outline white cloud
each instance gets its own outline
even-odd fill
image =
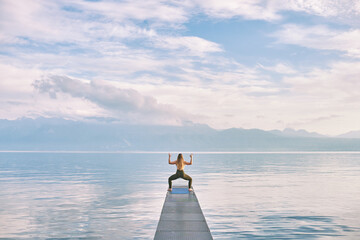
[[[345,52],[349,56],[359,58],[360,56],[360,29],[341,30],[337,30],[331,29],[326,26],[321,25],[313,26],[301,26],[293,24],[288,24],[283,26],[281,30],[272,35],[277,38],[278,43],[292,44],[301,46],[311,48],[326,50],[335,50]]]
[[[307,94],[326,99],[328,97],[332,98],[327,100],[335,100],[343,104],[343,103],[360,102],[360,94],[358,90],[360,87],[359,75],[360,77],[360,62],[334,62],[326,69],[315,69],[305,74],[292,77],[285,77],[284,82],[292,85],[292,89],[299,94]]]
[[[270,71],[275,72],[281,74],[296,74],[297,72],[294,68],[286,64],[280,63],[275,64],[277,65],[269,66],[264,66],[260,64],[258,64],[260,68]]]
[[[360,62],[334,62],[325,69],[320,69],[316,68],[306,73],[284,78],[284,82],[289,85],[290,95],[286,97],[289,105],[293,107],[289,109],[289,114],[293,114],[298,117],[301,111],[301,116],[297,119],[287,120],[289,126],[294,126],[324,133],[339,134],[350,130],[359,128],[358,121],[360,118],[359,106],[360,100],[360,95],[358,91],[360,84],[358,76],[360,76]],[[324,116],[337,116],[332,118],[324,118]]]
[[[79,1],[74,1],[72,2],[74,6],[80,6],[84,10],[93,13],[97,13],[102,15],[109,19],[113,19],[117,21],[122,21],[130,19],[137,20],[151,20],[156,21],[162,23],[176,23],[183,22],[187,20],[187,14],[185,10],[181,7],[179,2],[177,1],[149,0],[150,1],[132,0],[116,2],[118,1],[101,1],[97,2]]]
[[[162,36],[157,39],[156,38],[155,44],[157,47],[169,49],[174,50],[185,50],[188,54],[201,56],[205,53],[216,52],[221,52],[222,50],[219,44],[206,40],[202,38],[191,36],[167,37]]]
[[[277,13],[276,9],[271,8],[267,1],[261,0],[245,0],[241,1],[233,0],[224,0],[220,1],[214,0],[197,0],[196,3],[205,13],[213,17],[220,18],[230,18],[239,16],[244,18],[253,20],[256,19],[271,21],[280,19],[282,17]]]
[[[281,2],[290,10],[297,11],[303,11],[308,13],[325,17],[339,17],[340,19],[349,18],[357,18],[360,12],[360,6],[359,1],[355,0],[327,1],[329,0],[299,0],[295,1],[285,1]]]
[[[154,36],[157,28],[161,29],[182,28],[184,23],[188,21],[195,13],[204,12],[212,18],[225,18],[242,17],[246,19],[257,19],[269,21],[277,20],[282,18],[281,11],[303,11],[310,14],[320,15],[326,17],[347,17],[352,16],[355,22],[359,20],[360,6],[359,1],[347,0],[341,2],[305,0],[292,1],[276,0],[248,0],[244,1],[230,0],[218,1],[214,0],[206,1],[201,0],[191,1],[163,1],[159,0],[143,1],[104,1],[94,2],[74,0],[64,2],[60,1],[46,1],[36,0],[30,1],[22,0],[14,1],[6,0],[0,2],[0,24],[2,31],[1,35],[2,40],[17,42],[22,41],[21,37],[42,41],[71,42],[86,42],[93,38],[102,39],[112,37],[126,38],[131,37],[145,37]],[[144,27],[138,26],[142,21],[147,21]]]
[[[159,103],[156,99],[150,96],[145,96],[133,89],[123,89],[115,87],[108,82],[102,81],[94,81],[88,82],[74,79],[64,76],[56,76],[52,75],[35,81],[33,86],[41,92],[48,93],[51,98],[56,98],[58,93],[62,93],[69,94],[71,97],[83,99],[92,102],[105,109],[112,111],[115,116],[119,119],[126,122],[130,121],[141,123],[158,123],[167,124],[171,123],[176,125],[181,124],[183,120],[188,120],[185,113],[181,112],[172,105]]]
[[[6,96],[16,98],[21,94],[28,94],[32,89],[31,84],[32,80],[42,75],[42,71],[35,68],[28,69],[18,68],[12,65],[8,64],[4,64],[0,63],[0,74],[1,72],[0,79],[1,79],[0,84],[0,97],[5,97]]]
[[[2,30],[0,40],[15,43],[30,41],[37,41],[41,43],[62,43],[67,42],[73,44],[86,45],[88,48],[90,44],[95,39],[98,41],[104,40],[109,42],[109,39],[138,38],[150,37],[155,34],[154,30],[140,27],[130,21],[117,21],[113,14],[101,11],[101,8],[91,11],[86,11],[86,9],[80,9],[81,12],[68,12],[63,8],[76,6],[76,4],[72,4],[68,2],[69,6],[63,2],[46,2],[37,0],[33,1],[18,1],[2,1],[0,11],[1,16],[0,25]],[[83,3],[83,7],[107,3],[95,3],[87,2],[87,4]],[[112,11],[125,11],[121,7],[117,7]],[[98,18],[94,17],[98,15]]]
[[[183,9],[177,5],[177,2],[149,1],[145,3],[141,1],[109,2],[85,2],[81,1],[55,2],[36,1],[7,1],[1,2],[0,14],[2,17],[0,21],[0,42],[7,44],[22,44],[22,48],[27,47],[27,52],[14,46],[8,47],[7,50],[17,57],[17,60],[27,64],[34,64],[33,58],[40,65],[44,66],[48,69],[71,69],[70,73],[82,72],[90,70],[100,72],[107,68],[113,73],[129,74],[133,72],[158,70],[170,62],[174,62],[178,54],[185,56],[196,56],[205,57],[207,53],[223,51],[219,44],[194,36],[175,36],[164,33],[160,34],[156,31],[156,27],[171,29],[170,25],[162,26],[150,24],[142,27],[135,21],[140,20],[180,23],[185,20]],[[166,49],[165,57],[157,55],[154,51]],[[128,46],[131,40],[140,40],[136,47]],[[63,9],[78,9],[79,13],[74,10],[69,12]],[[41,50],[44,46],[45,50]]]
[[[75,30],[72,19],[62,15],[58,5],[54,2],[46,2],[37,0],[31,1],[19,1],[2,1],[0,11],[1,18],[0,22],[0,26],[2,30],[2,34],[10,38],[18,38],[45,41],[55,41],[59,42],[64,41],[74,41],[83,39],[80,33],[83,29],[83,28]]]
[[[358,91],[360,87],[358,79],[360,75],[360,62],[334,62],[325,69],[313,68],[311,71],[284,76],[282,81],[276,83],[262,80],[262,75],[255,71],[251,81],[247,81],[251,75],[246,75],[242,79],[240,75],[229,75],[233,78],[230,85],[220,81],[214,81],[206,87],[201,86],[198,91],[189,87],[174,87],[173,91],[168,90],[174,97],[171,101],[177,106],[189,109],[193,112],[201,112],[208,117],[204,119],[199,119],[217,128],[240,127],[269,129],[290,127],[298,129],[306,129],[310,131],[317,131],[324,134],[339,134],[359,127],[360,112],[356,110],[360,107],[360,95]],[[257,118],[260,113],[263,117],[261,119]],[[183,99],[187,99],[184,104]]]
[[[40,78],[46,73],[45,71],[35,68],[16,67],[8,64],[0,64],[0,106],[0,118],[7,119],[14,119],[22,117],[60,117],[74,119],[81,119],[84,117],[97,115],[104,116],[105,112],[94,104],[78,99],[70,98],[69,96],[59,95],[59,99],[51,99],[48,97],[37,93],[32,86],[33,81]]]
[[[336,17],[340,20],[348,20],[352,19],[355,24],[359,16],[360,10],[360,3],[356,0],[331,1],[323,0],[244,0],[240,1],[236,0],[221,0],[223,1],[211,0],[177,1],[150,0],[145,2],[139,0],[123,1],[119,2],[107,1],[96,2],[72,1],[70,5],[76,6],[88,12],[99,14],[118,21],[122,21],[130,19],[135,20],[150,20],[160,25],[169,24],[173,27],[189,20],[194,13],[203,12],[212,17],[217,18],[224,18],[243,17],[244,19],[272,21],[282,19],[281,15],[282,11],[287,11],[306,12],[307,14],[316,15],[328,18],[332,17]]]
[[[283,19],[282,14],[283,11],[305,12],[307,14],[320,16],[326,18],[334,18],[338,21],[357,26],[359,26],[360,3],[356,0],[331,1],[325,0],[247,0],[240,1],[236,0],[224,0],[220,1],[214,0],[197,0],[187,4],[193,7],[198,6],[201,12],[204,12],[208,15],[215,18],[226,18],[241,17],[245,19],[254,20],[277,21]]]
[[[237,74],[229,72],[221,75],[203,70],[193,72],[195,78],[201,78],[205,76],[213,77],[211,83],[196,81],[189,83],[176,82],[156,85],[150,80],[146,85],[137,81],[119,82],[77,80],[73,78],[55,76],[49,78],[45,78],[37,83],[37,87],[47,93],[52,92],[56,99],[33,91],[31,87],[32,79],[45,72],[37,71],[31,76],[32,69],[20,71],[13,69],[14,77],[18,82],[20,73],[23,77],[24,93],[20,99],[16,89],[19,83],[14,83],[13,87],[4,89],[4,93],[12,88],[14,92],[13,98],[2,94],[2,108],[0,115],[5,118],[26,116],[31,117],[41,116],[52,117],[64,117],[70,119],[81,119],[89,117],[114,117],[124,122],[156,124],[180,124],[184,120],[190,120],[194,122],[205,123],[217,128],[238,127],[270,129],[287,127],[302,128],[329,134],[337,134],[356,128],[360,117],[358,111],[353,111],[359,107],[360,97],[358,93],[359,85],[357,79],[359,75],[359,63],[339,62],[331,65],[326,69],[315,69],[303,74],[284,78],[287,93],[280,93],[283,89],[282,85],[262,80],[261,74],[255,70],[240,68]],[[12,79],[7,75],[4,79],[10,84]],[[226,75],[227,83],[221,81]],[[263,118],[257,118],[260,112]],[[2,80],[3,86],[7,82]]]

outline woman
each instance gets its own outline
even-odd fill
[[[193,154],[190,155],[190,162],[186,162],[184,159],[182,154],[180,153],[178,156],[176,161],[171,161],[171,155],[169,152],[169,158],[168,160],[169,164],[176,164],[177,168],[177,172],[173,175],[169,177],[168,181],[169,185],[169,187],[168,191],[171,191],[172,189],[172,180],[179,179],[177,178],[182,178],[186,180],[188,180],[188,185],[189,191],[192,191],[191,187],[192,183],[192,178],[186,174],[184,172],[184,166],[187,165],[192,165],[193,158]]]

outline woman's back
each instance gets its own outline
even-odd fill
[[[185,166],[184,160],[182,158],[179,162],[179,160],[176,162],[177,170],[183,170]]]

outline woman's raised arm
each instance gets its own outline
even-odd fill
[[[192,165],[193,159],[193,155],[191,152],[190,157],[190,162],[188,162],[184,161],[186,165]]]
[[[176,161],[171,162],[171,155],[169,152],[168,156],[169,154],[168,163],[171,164],[176,164]]]

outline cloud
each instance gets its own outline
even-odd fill
[[[148,121],[154,123],[167,123],[180,124],[187,119],[184,113],[169,104],[161,104],[154,98],[149,96],[145,96],[133,89],[125,89],[117,88],[104,81],[92,81],[90,82],[78,80],[65,76],[59,76],[53,75],[51,76],[45,77],[40,80],[36,80],[33,84],[34,88],[41,92],[48,93],[51,98],[56,98],[59,93],[69,94],[71,97],[76,98],[84,99],[96,104],[101,107],[111,111],[122,120],[128,121],[130,119],[141,122],[141,116],[145,117],[144,122]]]
[[[333,100],[351,101],[351,99],[356,100],[356,102],[360,101],[360,94],[358,90],[360,86],[359,78],[360,74],[360,62],[355,61],[353,62],[344,62],[335,62],[331,64],[325,69],[321,69],[315,68],[311,71],[304,74],[291,77],[285,77],[284,82],[292,86],[292,90],[300,94],[304,94],[318,96],[321,98],[329,97]]]
[[[104,42],[111,45],[119,45],[119,40],[144,38],[149,39],[156,36],[156,31],[151,25],[147,26],[142,26],[135,20],[150,21],[154,19],[163,23],[174,20],[176,22],[180,21],[180,16],[176,17],[175,10],[181,11],[183,10],[158,2],[146,3],[137,1],[125,2],[106,2],[70,1],[64,2],[58,1],[46,2],[37,0],[31,1],[1,1],[0,4],[0,42],[4,43],[21,44],[28,44],[30,48],[34,46],[32,44],[34,40],[39,44],[47,44],[68,43],[81,49],[88,48],[95,50],[91,45],[94,42]],[[151,10],[153,8],[159,11]]]
[[[360,62],[341,61],[339,62],[334,62],[323,69],[314,67],[311,71],[293,76],[287,76],[283,78],[283,82],[288,85],[289,93],[283,98],[287,103],[287,114],[296,116],[296,118],[288,118],[287,123],[292,127],[305,128],[309,130],[326,133],[337,134],[345,132],[349,129],[356,129],[358,126],[358,120],[360,117],[360,112],[355,110],[359,108],[360,99],[360,95],[357,89],[360,89],[360,84],[358,80],[360,73]],[[331,118],[324,118],[324,116],[331,116]]]
[[[292,74],[296,74],[297,72],[294,68],[288,65],[281,63],[277,63],[276,65],[270,66],[264,66],[260,64],[258,64],[260,68],[264,69],[265,70],[275,72],[281,74],[287,74],[285,75]]]
[[[0,95],[0,99],[6,97],[10,97],[15,100],[20,94],[29,94],[32,89],[30,85],[32,79],[41,76],[42,71],[35,68],[25,69],[16,67],[10,64],[6,64],[0,63]]]
[[[295,1],[282,1],[283,5],[290,10],[296,11],[300,11],[305,12],[309,14],[322,16],[325,17],[338,17],[340,21],[346,18],[355,20],[359,16],[360,10],[360,6],[359,1],[355,0],[330,1],[322,0],[323,1],[316,0],[299,0]]]
[[[269,21],[278,20],[282,16],[277,13],[276,9],[270,7],[267,3],[269,1],[257,0],[247,0],[243,1],[231,0],[224,0],[220,1],[214,0],[195,0],[196,4],[208,15],[212,17],[219,18],[226,18],[241,17],[252,20],[259,19]]]
[[[20,0],[16,1],[0,1],[0,26],[1,30],[0,41],[10,43],[19,44],[31,40],[43,42],[69,42],[79,44],[86,44],[95,40],[101,40],[114,41],[119,38],[152,38],[165,29],[171,32],[183,28],[185,23],[198,13],[204,13],[213,18],[227,19],[237,17],[254,20],[276,21],[282,18],[282,11],[300,11],[325,17],[348,16],[352,13],[353,18],[357,19],[360,12],[360,5],[358,1],[347,0],[337,3],[333,1],[316,1],[310,0],[294,1],[274,0],[270,1],[260,0],[244,1],[230,0],[218,1],[214,0],[178,1],[163,1],[159,0],[143,1],[83,1],[79,0],[46,2],[38,0],[31,1]],[[176,45],[189,46],[187,42],[191,41],[204,47],[206,39],[200,42],[197,36],[180,37],[178,38],[165,35],[164,43],[173,41]],[[219,47],[212,44],[209,51],[218,51]]]
[[[356,0],[333,1],[305,0],[245,0],[241,1],[235,0],[224,0],[220,1],[214,0],[195,0],[191,6],[194,8],[198,7],[200,12],[204,12],[209,16],[213,18],[227,19],[237,17],[241,17],[250,20],[263,20],[271,22],[278,21],[283,19],[283,12],[287,11],[298,12],[304,12],[310,15],[315,15],[327,18],[334,18],[338,21],[357,26],[359,26],[360,3]]]
[[[351,57],[360,58],[360,29],[338,30],[331,29],[326,26],[322,25],[310,26],[304,26],[292,24],[287,24],[282,27],[282,29],[274,33],[272,36],[276,37],[278,43],[292,44],[310,48],[325,50],[332,50],[345,52],[345,54]]]
[[[170,37],[163,36],[158,38],[155,42],[155,46],[162,48],[173,50],[180,50],[180,51],[184,50],[191,55],[195,55],[200,56],[204,55],[204,53],[219,52],[223,51],[222,50],[219,44],[206,40],[202,38],[192,36],[188,36]]]
[[[291,126],[292,125],[298,126],[300,125],[313,124],[319,122],[323,122],[329,120],[333,120],[331,119],[342,117],[342,116],[334,114],[332,114],[332,115],[316,117],[317,118],[305,119],[300,119],[301,121],[288,124]]]
[[[52,41],[62,42],[63,41],[81,41],[83,38],[81,34],[84,30],[84,26],[76,31],[75,27],[79,24],[73,24],[75,20],[61,14],[61,8],[54,2],[46,2],[37,0],[31,1],[23,1],[1,1],[0,13],[1,17],[0,25],[2,34],[8,39],[14,38],[17,42],[19,38],[25,40]]]
[[[83,14],[95,14],[118,21],[136,20],[137,21],[150,21],[156,26],[163,26],[166,24],[172,27],[177,26],[186,22],[195,14],[203,12],[213,18],[226,19],[236,17],[241,17],[245,19],[256,20],[274,21],[282,19],[282,12],[287,11],[304,12],[308,14],[331,18],[337,17],[340,20],[348,20],[352,19],[355,24],[360,12],[360,3],[355,0],[331,1],[307,0],[295,0],[291,1],[285,0],[224,0],[220,1],[214,0],[203,0],[181,1],[171,0],[167,1],[157,0],[150,0],[145,2],[140,0],[133,0],[131,1],[120,1],[122,2],[108,1],[91,2],[85,1],[71,1],[66,4],[70,6],[81,9]]]
[[[179,2],[171,0],[169,1],[153,0],[147,1],[135,0],[127,1],[97,1],[93,2],[85,1],[73,1],[73,6],[78,6],[85,11],[93,14],[96,13],[105,16],[109,19],[113,19],[117,21],[132,20],[140,20],[142,21],[147,20],[154,21],[158,23],[174,23],[183,22],[187,20],[187,14],[184,8],[182,8]]]
[[[11,119],[15,119],[22,116],[26,115],[29,109],[33,103],[33,94],[31,85],[32,79],[34,79],[41,76],[42,72],[37,69],[33,68],[27,69],[22,68],[18,68],[12,65],[8,64],[4,64],[0,62],[0,118]]]
[[[28,1],[24,0],[16,1],[0,1],[0,24],[2,32],[0,39],[8,41],[19,42],[26,38],[34,39],[42,41],[54,41],[85,42],[92,38],[104,39],[110,37],[131,37],[151,35],[158,29],[164,29],[171,30],[184,28],[183,24],[187,22],[195,15],[199,13],[204,13],[213,18],[225,19],[239,17],[246,19],[272,21],[282,19],[282,11],[291,11],[304,12],[325,17],[351,17],[354,21],[359,20],[360,2],[353,0],[345,0],[340,2],[332,1],[300,0],[296,1],[274,0],[253,0],[249,1],[225,0],[221,1],[213,0],[179,1],[174,0],[170,1],[155,0],[145,1],[136,0],[128,1],[85,1],[79,0],[46,2],[39,0]]]

